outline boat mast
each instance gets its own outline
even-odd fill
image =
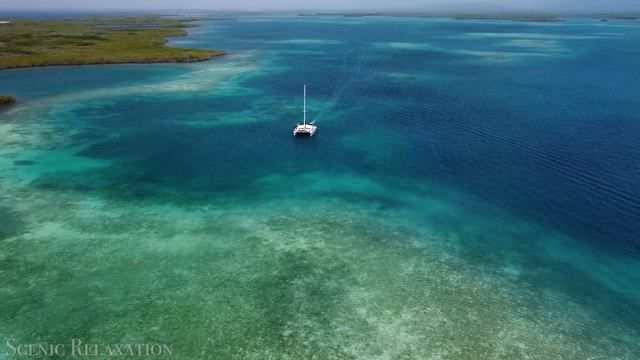
[[[303,117],[303,122],[306,127],[306,117],[307,113],[306,104],[306,85],[305,83],[303,93],[304,98]]]

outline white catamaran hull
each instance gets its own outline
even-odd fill
[[[294,136],[303,135],[313,136],[316,131],[317,127],[313,125],[307,125],[309,124],[305,125],[299,125],[294,128],[293,132]]]
[[[306,85],[304,85],[304,90],[303,94],[304,98],[303,113],[303,124],[298,124],[293,130],[293,135],[296,136],[300,135],[305,136],[312,136],[316,133],[317,126],[311,124],[307,124],[307,120],[306,95]]]

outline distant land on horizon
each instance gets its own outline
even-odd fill
[[[357,17],[382,16],[395,17],[422,17],[429,18],[448,17],[463,20],[481,19],[504,20],[534,22],[547,22],[564,21],[561,17],[553,15],[533,14],[472,14],[447,14],[447,15],[435,13],[413,12],[375,12],[371,13],[367,12],[347,12],[343,13],[339,12],[337,13],[302,13],[298,16],[334,16]]]
[[[640,13],[602,13],[580,14],[560,13],[524,12],[475,12],[463,13],[459,12],[453,13],[396,11],[398,12],[365,12],[354,11],[350,12],[304,12],[298,13],[298,16],[333,16],[356,17],[373,17],[377,16],[398,17],[414,17],[437,18],[446,17],[461,20],[501,20],[531,22],[555,22],[564,21],[564,18],[571,17],[587,17],[600,19],[617,20],[636,20],[640,19]]]
[[[0,21],[23,19],[59,19],[82,18],[94,16],[124,16],[131,15],[142,16],[146,15],[159,16],[169,16],[177,18],[189,17],[195,20],[233,20],[237,17],[247,16],[284,15],[306,17],[317,16],[368,17],[395,17],[418,18],[450,18],[458,20],[494,20],[528,22],[562,22],[569,18],[589,18],[598,19],[602,21],[619,20],[635,21],[640,19],[640,13],[586,13],[582,14],[560,13],[496,13],[474,12],[465,13],[411,12],[359,12],[355,11],[341,12],[301,12],[279,11],[223,11],[201,10],[159,11],[132,10],[126,11],[100,11],[48,10],[44,11],[38,10],[15,10],[1,13]]]
[[[272,14],[283,15],[316,16],[381,16],[404,17],[444,17],[455,18],[462,17],[469,18],[473,17],[484,18],[543,18],[586,17],[605,17],[615,19],[640,20],[640,8],[636,11],[579,11],[557,10],[553,11],[533,10],[511,10],[462,8],[453,10],[430,9],[400,9],[396,10],[386,9],[351,9],[347,10],[317,9],[221,9],[168,9],[133,8],[129,9],[81,8],[42,8],[36,9],[22,8],[4,8],[0,7],[0,20],[20,14],[25,15],[30,13],[51,14],[68,14],[74,16],[102,15],[109,14],[114,16],[129,14],[213,14],[223,16],[256,15]]]

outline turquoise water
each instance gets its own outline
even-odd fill
[[[173,358],[299,359],[304,358],[405,359],[553,358],[640,359],[640,122],[639,23],[574,19],[547,24],[437,19],[309,17],[242,17],[232,21],[208,21],[171,45],[228,49],[231,55],[204,63],[40,68],[0,72],[0,93],[16,94],[20,104],[0,113],[0,338],[20,343],[65,342],[77,337],[88,343],[161,343],[173,345]],[[309,114],[320,128],[313,139],[293,138],[291,128],[301,117],[303,83],[309,86]]]

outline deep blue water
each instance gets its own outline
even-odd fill
[[[460,188],[518,213],[574,234],[583,241],[606,251],[633,256],[640,256],[640,205],[638,191],[640,180],[640,151],[636,145],[640,137],[640,124],[637,120],[638,103],[634,97],[638,93],[640,52],[630,45],[639,37],[637,25],[609,28],[582,22],[556,25],[387,19],[342,26],[319,22],[309,24],[296,19],[283,19],[269,23],[240,21],[234,29],[197,45],[249,49],[262,46],[264,41],[283,39],[283,34],[295,33],[298,38],[334,40],[340,44],[320,46],[321,54],[290,55],[280,63],[295,70],[284,73],[277,82],[270,76],[258,77],[249,84],[265,92],[296,96],[295,83],[312,83],[317,99],[332,98],[334,92],[339,91],[340,117],[322,127],[329,138],[356,132],[363,126],[395,134],[403,143],[394,145],[401,148],[402,157],[391,164],[352,164],[364,171],[391,173],[418,181],[426,177]],[[559,40],[558,49],[522,49],[494,44],[501,42],[481,37],[486,32],[501,34],[506,38],[577,38],[572,40]],[[456,47],[481,51],[508,51],[503,63],[491,64],[449,51]],[[427,43],[438,49],[379,50],[363,44],[406,41]],[[550,58],[515,60],[518,51],[530,51]],[[384,72],[398,72],[409,75],[406,81],[385,81]],[[443,80],[415,81],[416,74],[440,76]],[[459,34],[481,34],[480,39],[455,39]],[[286,44],[275,48],[292,48]],[[579,39],[591,36],[603,38]]]
[[[168,291],[202,293],[213,265],[230,272],[227,292],[207,295],[212,299],[267,298],[296,305],[285,310],[268,300],[243,310],[217,305],[226,322],[244,324],[237,317],[268,313],[250,321],[281,325],[298,336],[293,340],[271,339],[271,329],[261,333],[267,341],[255,346],[281,354],[283,341],[293,347],[291,354],[303,356],[307,350],[371,345],[381,336],[388,347],[419,346],[411,355],[428,353],[424,340],[400,340],[389,335],[400,331],[431,334],[428,320],[412,310],[433,303],[456,325],[440,344],[462,347],[462,357],[499,338],[508,346],[515,344],[493,332],[499,323],[529,349],[506,354],[581,357],[592,351],[630,359],[639,354],[633,339],[640,328],[640,107],[636,94],[640,94],[640,22],[577,19],[545,24],[498,21],[460,21],[444,19],[255,16],[228,21],[206,21],[184,38],[171,39],[170,45],[229,50],[230,56],[198,64],[95,66],[0,71],[0,93],[16,94],[21,104],[0,114],[0,124],[10,124],[3,147],[7,209],[18,242],[5,253],[36,251],[38,236],[72,236],[55,226],[36,231],[41,210],[69,203],[55,221],[73,230],[79,244],[94,236],[120,245],[102,245],[94,261],[119,264],[130,260],[119,253],[145,250],[152,238],[193,245],[187,250],[172,250],[163,256],[142,256],[139,274],[151,274],[154,261],[187,257],[172,266],[193,276],[173,281],[167,267],[151,289],[141,284],[141,298]],[[367,274],[392,273],[421,264],[415,275],[397,275],[392,281],[406,297],[390,301],[390,295],[372,295],[371,323],[389,323],[380,314],[389,311],[420,320],[418,329],[402,323],[394,330],[359,330],[347,307],[345,291],[363,286],[373,292],[377,285],[354,281]],[[301,84],[309,85],[310,114],[320,128],[312,139],[293,138],[291,128],[301,117]],[[123,218],[123,226],[104,219],[112,227],[94,232],[74,210],[80,200],[106,202],[106,210],[89,210],[96,219]],[[86,323],[39,333],[46,337],[101,331]],[[345,344],[323,332],[340,330],[334,319],[343,319],[352,332]],[[195,305],[194,318],[213,311],[192,300],[172,300],[173,310]],[[154,233],[155,207],[172,206],[171,217]],[[235,333],[223,338],[226,349],[250,349]],[[276,241],[283,253],[271,254],[251,241]],[[39,273],[4,267],[10,278],[21,279]],[[118,270],[95,270],[106,284],[120,276]],[[117,314],[117,304],[132,303],[132,298],[109,299],[107,309]],[[438,262],[421,252],[431,245],[443,252]],[[28,333],[29,323],[20,323],[0,333]],[[221,228],[202,229],[202,224],[222,218],[229,223]],[[46,314],[26,311],[25,319],[56,320]],[[415,240],[419,249],[387,259]],[[142,320],[164,309],[139,307]],[[35,160],[31,170],[13,165],[12,160]],[[206,325],[185,322],[189,331],[206,332]],[[457,317],[476,311],[481,314],[477,323]],[[446,279],[443,289],[421,276]],[[301,345],[311,336],[321,337],[323,344]],[[487,345],[489,357],[498,356],[500,345]],[[19,300],[34,296],[28,290],[15,291]],[[120,244],[119,227],[133,241]],[[489,278],[486,290],[472,290],[485,282],[472,276]],[[314,312],[328,307],[330,322]],[[40,203],[27,196],[42,193],[47,200]],[[70,294],[85,288],[82,282],[70,286]],[[482,339],[454,334],[480,332]],[[263,279],[271,271],[288,275]],[[169,338],[179,328],[166,325]],[[254,271],[256,283],[242,277]],[[323,286],[336,282],[335,294]],[[492,308],[504,309],[502,316],[491,313]],[[64,292],[50,306],[66,300]],[[515,324],[543,324],[541,329]],[[197,240],[202,232],[212,243]],[[192,217],[200,224],[181,224]],[[286,222],[301,217],[309,223]],[[455,295],[432,295],[451,290]],[[471,302],[457,304],[457,296]]]

